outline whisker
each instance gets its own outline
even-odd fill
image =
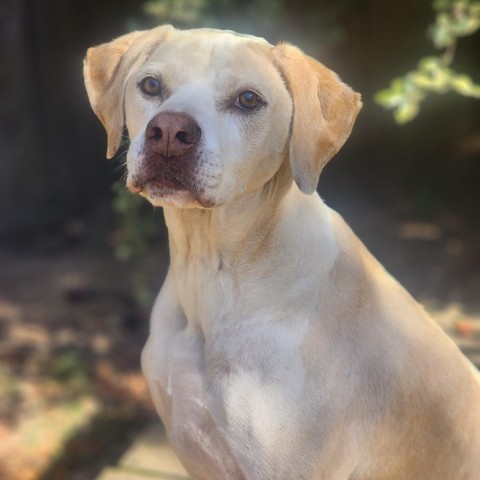
[[[116,174],[116,173],[122,169],[125,169],[126,167],[126,163],[123,163],[121,164],[114,168],[114,169],[112,173]],[[127,173],[129,172],[124,172],[124,174]]]
[[[121,157],[126,155],[128,153],[129,149],[129,148],[124,149],[126,150],[119,152],[121,153],[117,153],[116,158],[121,158]]]

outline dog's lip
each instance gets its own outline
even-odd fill
[[[174,185],[165,185],[165,173],[163,172],[161,173],[156,173],[149,176],[145,176],[129,177],[127,180],[127,188],[133,193],[139,194],[144,191],[147,186],[155,183],[162,184],[170,191],[179,191],[183,190],[187,191],[191,191],[191,189],[184,185],[182,181],[175,176],[169,173],[168,175],[169,179],[169,183]]]
[[[164,181],[165,177],[164,172],[161,173],[157,173],[147,177],[141,178],[129,176],[127,180],[127,187],[132,193],[139,194],[147,198],[153,194],[156,198],[174,197],[178,195],[180,197],[188,193],[197,201],[199,205],[205,208],[212,208],[215,204],[213,199],[205,197],[202,192],[197,187],[188,185],[187,182],[188,179],[180,179],[168,172],[169,179],[175,185],[165,185]]]
[[[129,179],[127,182],[127,187],[131,193],[138,194],[142,192],[143,188],[143,186],[138,186],[135,184]]]

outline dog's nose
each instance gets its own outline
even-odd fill
[[[151,119],[146,128],[146,141],[148,146],[155,152],[167,158],[184,155],[189,151],[194,149],[200,139],[201,131],[198,125],[193,118],[184,113],[168,112],[161,112]]]

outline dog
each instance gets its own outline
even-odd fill
[[[321,170],[348,139],[362,100],[329,69],[290,44],[271,45],[265,39],[212,29],[179,30],[167,25],[150,30],[134,32],[88,50],[84,65],[86,87],[92,108],[107,130],[109,159],[118,151],[125,124],[131,140],[127,158],[127,188],[163,209],[169,234],[171,265],[152,312],[150,335],[142,354],[142,366],[157,410],[165,426],[168,439],[193,480],[480,480],[480,382],[478,372],[422,308],[373,257],[338,214],[325,205],[315,191]]]

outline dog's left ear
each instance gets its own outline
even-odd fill
[[[136,31],[122,36],[110,42],[88,49],[84,62],[84,79],[89,100],[93,110],[104,126],[108,137],[107,158],[112,158],[120,147],[125,120],[124,115],[124,92],[127,79],[134,66],[143,63],[154,48],[164,41],[169,34],[174,30],[172,26],[166,25],[147,31]]]
[[[320,173],[324,166],[340,149],[350,134],[356,117],[362,105],[360,94],[353,92],[351,88],[341,82],[336,74],[314,59],[306,55],[296,47],[286,44],[280,44],[273,48],[275,62],[285,80],[293,101],[294,110],[291,129],[290,148],[290,163],[295,181],[300,189],[307,194],[315,193]]]

